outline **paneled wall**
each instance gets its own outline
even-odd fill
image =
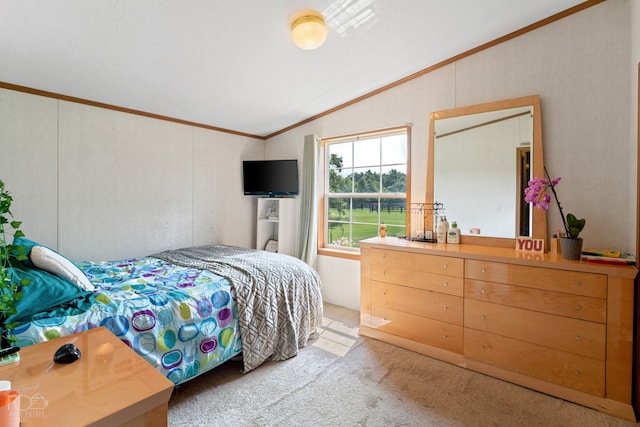
[[[412,201],[423,202],[425,193],[429,116],[431,112],[498,100],[538,94],[541,98],[544,156],[550,174],[563,177],[557,191],[565,211],[588,219],[583,235],[587,246],[618,248],[634,252],[636,243],[635,171],[637,138],[630,135],[630,69],[636,70],[637,65],[631,66],[631,12],[638,13],[626,0],[610,0],[438,69],[430,73],[268,140],[266,147],[267,157],[288,155],[301,157],[303,136],[309,134],[330,137],[411,123],[412,127]],[[319,272],[323,280],[323,293],[329,302],[357,309],[359,276],[356,268],[344,268],[348,261],[322,256],[319,260]],[[549,231],[563,227],[557,210],[554,205],[548,212]]]
[[[75,260],[103,260],[145,255],[171,248],[212,243],[223,243],[249,247],[253,244],[255,229],[255,199],[242,195],[241,164],[242,159],[261,159],[264,155],[263,141],[120,112],[8,90],[0,88],[0,175],[14,199],[14,218],[23,221],[23,230],[28,237],[57,249]]]

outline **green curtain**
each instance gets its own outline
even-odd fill
[[[298,244],[299,252],[299,258],[313,268],[317,268],[317,245],[318,199],[318,178],[320,141],[316,135],[306,135],[304,141],[303,166],[300,217],[299,240]]]

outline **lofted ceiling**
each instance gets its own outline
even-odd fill
[[[577,0],[191,0],[0,0],[0,82],[247,134],[264,137],[360,97],[436,64],[582,3]],[[313,8],[323,13],[329,29],[326,42],[318,50],[306,51],[294,46],[289,37],[289,19],[296,11]]]

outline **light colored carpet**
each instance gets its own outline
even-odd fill
[[[269,362],[246,374],[241,373],[241,361],[231,361],[178,387],[169,403],[169,426],[477,426],[548,426],[571,427],[637,426],[632,423],[571,403],[378,341],[357,335],[358,312],[326,304],[323,330],[319,338],[293,358],[282,362]]]

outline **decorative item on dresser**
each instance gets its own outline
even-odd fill
[[[586,219],[577,219],[574,214],[568,213],[565,218],[561,204],[558,199],[555,187],[561,179],[560,177],[551,180],[545,167],[545,178],[533,178],[529,181],[529,185],[525,190],[525,200],[541,210],[546,211],[549,207],[550,197],[546,192],[547,188],[551,190],[559,210],[565,231],[565,233],[555,233],[560,242],[562,257],[569,260],[580,260],[581,252],[583,242],[579,235],[586,223]]]
[[[638,271],[635,266],[597,265],[567,261],[554,254],[522,254],[507,248],[463,244],[447,246],[386,237],[361,241],[361,319],[360,334],[378,339],[523,386],[630,420],[637,419],[632,406],[633,366],[634,280]]]
[[[562,257],[568,260],[580,260],[581,254],[583,243],[583,238],[578,238],[560,237],[559,240],[561,249],[561,253]]]

